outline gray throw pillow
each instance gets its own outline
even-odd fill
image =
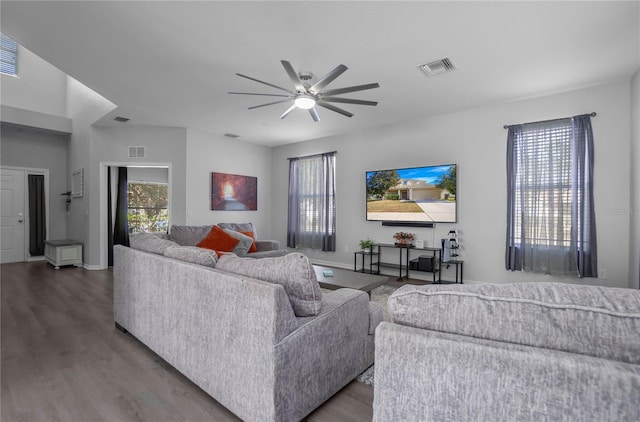
[[[248,222],[250,223],[218,223],[217,225],[224,230],[224,229],[228,229],[240,232],[251,232],[254,234],[254,238],[257,239],[256,232],[254,227],[252,223]]]
[[[232,252],[238,256],[245,256],[248,252],[249,249],[253,243],[253,239],[249,236],[243,234],[231,229],[223,229],[225,233],[230,235],[239,240],[239,242],[233,250]]]
[[[151,233],[141,233],[131,236],[130,237],[130,246],[131,248],[162,255],[168,247],[179,245],[177,243],[167,239],[163,239]]]
[[[219,258],[216,268],[221,270],[262,280],[282,285],[286,292],[296,316],[309,316],[316,315],[320,312],[322,303],[322,292],[318,283],[314,269],[308,258],[300,253],[290,253],[284,256],[278,257],[257,259],[249,258],[241,258],[231,254],[224,255]]]
[[[215,251],[194,246],[173,246],[167,248],[164,253],[165,256],[187,262],[209,267],[215,267],[218,257]]]

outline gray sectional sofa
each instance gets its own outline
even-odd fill
[[[224,255],[213,268],[167,257],[163,255],[118,245],[114,251],[114,319],[117,326],[130,333],[244,421],[298,421],[306,416],[371,365],[374,357],[374,330],[383,317],[380,305],[370,303],[367,293],[350,289],[342,289],[323,294],[319,291],[312,266],[304,255],[295,253],[261,259],[239,258],[234,255]],[[259,279],[263,274],[268,281]]]
[[[374,405],[374,421],[640,421],[640,291],[558,283],[523,283],[504,285],[403,286],[390,297],[388,304],[392,322],[382,322],[376,330]]]

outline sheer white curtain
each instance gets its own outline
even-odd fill
[[[507,237],[505,265],[508,270],[520,270],[559,275],[578,275],[582,277],[597,277],[597,252],[595,230],[595,218],[593,206],[593,139],[589,115],[571,118],[509,126],[507,154]]]
[[[293,248],[308,248],[326,251],[335,251],[336,239],[335,234],[336,224],[335,179],[335,152],[317,155],[290,159],[289,180],[287,246]]]

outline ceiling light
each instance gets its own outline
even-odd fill
[[[300,94],[302,95],[299,95],[295,98],[294,102],[297,107],[301,109],[310,109],[314,107],[316,103],[316,101],[314,97],[310,95],[304,94]]]

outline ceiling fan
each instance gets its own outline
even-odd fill
[[[373,83],[334,89],[325,89],[325,87],[347,70],[346,66],[341,64],[316,82],[312,84],[313,73],[309,72],[302,72],[296,73],[289,61],[280,60],[296,90],[288,89],[238,73],[236,75],[277,89],[288,93],[286,94],[269,94],[263,93],[229,92],[229,94],[269,96],[274,97],[284,97],[284,99],[250,107],[248,109],[253,109],[266,106],[293,101],[292,105],[279,116],[283,119],[297,108],[308,110],[314,121],[319,122],[320,118],[316,106],[325,108],[348,117],[354,116],[349,112],[330,103],[341,103],[376,106],[378,102],[338,97],[333,97],[335,95],[371,89],[380,87],[378,83]]]

